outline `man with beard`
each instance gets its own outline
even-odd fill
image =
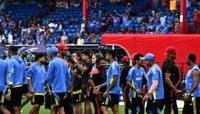
[[[45,93],[44,83],[43,85],[45,78],[46,74],[45,65],[44,67],[45,61],[45,55],[41,53],[38,54],[37,53],[35,58],[36,62],[32,63],[32,64],[29,69],[27,73],[27,76],[29,92],[33,95],[31,102],[33,106],[32,107],[32,108],[29,113],[30,114],[39,114],[40,106],[44,104],[44,91]]]
[[[70,67],[68,62],[69,58],[68,55],[71,53],[68,52],[68,48],[66,44],[65,43],[62,43],[58,44],[59,57],[61,57],[66,63],[67,66],[68,64],[69,71],[70,73]],[[71,95],[70,91],[71,91],[70,89],[67,93],[67,98],[63,100],[65,100],[64,109],[66,114],[72,114],[73,112],[73,108],[71,104]],[[70,88],[71,86],[71,81],[72,81],[70,78]],[[71,73],[70,74],[71,76]]]
[[[143,67],[142,66],[142,60],[141,60],[143,56],[142,54],[136,54],[134,58],[135,64],[129,71],[127,78],[127,84],[130,88],[131,89],[130,94],[131,104],[132,114],[144,114],[144,107],[142,103],[142,98],[143,84],[145,77],[146,73]]]
[[[192,95],[195,99],[195,103],[196,103],[195,107],[196,111],[196,114],[200,114],[200,82],[199,84],[200,80],[200,70],[197,64],[196,63],[196,55],[194,54],[188,54],[187,59],[187,63],[189,67],[189,69],[186,76],[185,85],[186,92],[184,98],[184,103],[183,114],[194,114],[193,104],[192,97]]]
[[[100,57],[101,58],[97,58],[96,63],[96,67],[92,69],[94,70],[91,71],[91,77],[90,75],[89,83],[91,87],[91,91],[90,98],[92,101],[94,105],[95,110],[95,114],[101,114],[100,106],[101,104],[102,97],[101,97],[104,91],[105,93],[106,89],[105,87],[100,88],[100,90],[96,91],[95,87],[98,86],[102,86],[100,85],[106,82],[106,75],[105,62],[104,58]]]
[[[180,71],[176,64],[175,65],[176,53],[176,49],[175,51],[174,47],[168,47],[166,50],[166,55],[167,57],[164,61],[162,66],[162,70],[164,82],[165,96],[165,108],[164,113],[166,114],[170,114],[173,108],[174,112],[174,114],[178,114],[178,110],[176,102],[176,95],[177,95],[181,93],[181,91],[177,89],[181,81],[181,78]]]

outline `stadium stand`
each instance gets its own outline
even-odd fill
[[[23,4],[19,3],[3,3],[6,7],[0,18],[1,37],[0,40],[5,44],[54,44],[60,42],[62,36],[67,36],[68,43],[72,43],[77,44],[77,40],[83,39],[84,43],[100,43],[101,39],[100,36],[104,33],[134,33],[157,34],[162,34],[179,33],[179,20],[180,20],[178,11],[170,11],[165,4],[161,3],[151,7],[149,0],[136,0],[132,3],[129,2],[125,3],[111,3],[105,0],[91,0],[89,10],[89,16],[88,23],[86,27],[86,32],[80,32],[81,30],[82,20],[81,5],[77,5],[66,8],[63,6],[59,7],[52,11],[50,10],[50,6],[46,3],[27,3]],[[189,33],[195,33],[194,27],[195,25],[193,20],[194,12],[198,10],[198,4],[192,2],[188,5],[187,12],[187,18],[189,30]]]

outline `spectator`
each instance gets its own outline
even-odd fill
[[[120,18],[115,14],[116,15],[112,16],[113,20],[113,31],[114,33],[119,32],[120,26]],[[117,13],[116,9],[115,12],[116,13]]]
[[[129,16],[127,21],[125,25],[125,28],[126,32],[130,33],[132,30],[132,21],[130,17],[131,16]]]
[[[97,41],[96,35],[94,34],[90,34],[88,37],[87,41],[85,42],[90,43],[96,43]]]
[[[5,37],[1,29],[0,30],[0,46],[2,44],[5,39]]]
[[[48,26],[50,28],[50,32],[53,33],[54,31],[58,26],[56,22],[50,22]]]
[[[164,26],[166,25],[166,20],[167,16],[161,16],[160,19],[161,25]]]
[[[122,16],[118,14],[122,19],[122,31],[125,32],[126,32],[126,28],[128,21],[128,19],[129,15],[127,11],[125,14],[125,15]]]
[[[13,35],[11,31],[10,31],[8,35],[8,42],[9,44],[13,44]]]
[[[128,13],[129,14],[132,16],[133,16],[133,6],[129,1],[127,4],[126,10]]]
[[[6,0],[0,0],[0,12],[4,11],[6,8]]]
[[[85,20],[82,20],[81,27],[81,28],[80,32],[82,32],[80,33],[85,32]]]
[[[175,25],[174,30],[175,28],[175,33],[180,33],[180,24],[179,20],[177,20],[175,21]]]
[[[82,37],[78,37],[77,41],[77,45],[83,45],[84,43],[84,39]]]
[[[58,31],[62,31],[63,30],[63,26],[61,22],[58,24]]]
[[[160,29],[161,31],[163,27],[160,22],[161,21],[158,21],[155,26],[155,32],[158,33],[159,33]]]
[[[54,37],[53,39],[52,33],[48,32],[47,35],[46,39],[47,37],[47,44],[55,44],[56,43]]]
[[[56,0],[56,6],[57,8],[62,7],[66,7],[63,5],[65,5],[63,1],[62,0],[58,0],[57,2]]]
[[[45,33],[42,31],[41,33],[40,31],[39,40],[38,44],[45,44],[46,43],[45,38]]]
[[[67,45],[68,41],[68,38],[65,32],[63,32],[63,35],[61,37],[61,41],[62,43],[66,43]]]

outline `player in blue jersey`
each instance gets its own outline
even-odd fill
[[[184,103],[183,114],[194,114],[192,98],[192,95],[195,99],[196,105],[195,103],[196,114],[200,114],[200,82],[199,84],[200,80],[200,70],[197,64],[196,63],[196,55],[194,54],[189,54],[187,58],[187,63],[189,67],[189,69],[186,76],[185,84],[185,88],[186,92],[184,98]]]
[[[155,62],[155,56],[151,53],[149,53],[144,56],[143,60],[145,60],[146,64],[150,67],[147,73],[147,81],[148,93],[144,96],[143,100],[145,101],[148,100],[147,105],[147,113],[150,114],[160,114],[162,109],[163,109],[164,103],[164,95],[163,78],[162,73],[160,68]]]
[[[32,105],[33,105],[31,110],[30,110],[29,114],[39,114],[39,112],[40,106],[44,104],[44,91],[45,93],[44,83],[46,72],[44,64],[45,62],[45,55],[40,53],[38,54],[36,54],[35,60],[37,61],[33,63],[32,64],[29,69],[27,73],[27,78],[29,87],[29,91],[33,96],[31,101]]]
[[[113,114],[118,114],[119,112],[118,113],[118,108],[120,97],[120,93],[121,91],[120,86],[119,82],[120,84],[120,69],[119,65],[115,59],[116,56],[114,51],[112,50],[108,50],[106,53],[106,59],[110,64],[109,69],[108,67],[107,74],[106,83],[99,86],[96,88],[98,89],[106,85],[107,88],[103,95],[104,99],[102,102],[101,107],[101,111],[102,109],[103,114],[109,114],[108,109],[108,107],[111,107],[113,112]]]
[[[48,86],[49,92],[49,93],[53,93],[54,98],[55,98],[53,103],[52,101],[51,113],[53,114],[57,114],[57,113],[61,114],[65,114],[64,109],[64,99],[66,99],[67,95],[68,87],[69,89],[70,80],[70,76],[69,72],[68,67],[64,60],[58,57],[58,49],[55,47],[51,47],[48,51],[50,56],[54,59],[49,63],[49,65],[46,78],[45,80],[45,84],[49,85],[52,89],[51,91],[49,87]]]
[[[6,77],[7,69],[7,65],[6,61],[5,61],[1,59],[0,60],[0,108],[1,106],[0,110],[1,108],[0,114],[6,114],[4,113],[9,114],[10,113],[4,105],[4,91],[6,87]]]
[[[10,58],[7,60],[8,66],[8,70],[7,74],[8,78],[8,86],[9,90],[7,91],[11,91],[10,97],[9,97],[11,101],[12,105],[12,109],[14,110],[14,114],[20,114],[21,101],[22,97],[23,90],[23,86],[25,78],[25,65],[22,59],[17,55],[17,51],[18,51],[17,47],[11,46],[10,46],[8,50]]]
[[[31,99],[31,94],[29,93],[28,86],[28,82],[26,78],[25,78],[23,86],[23,97],[24,95],[20,109],[21,108],[22,109]],[[28,65],[26,57],[26,47],[21,47],[20,49],[19,47],[18,54],[22,59],[26,67],[26,73],[28,69]],[[25,75],[26,77],[26,74]]]
[[[134,58],[135,64],[129,71],[127,78],[127,84],[131,89],[130,94],[131,104],[132,114],[143,114],[144,112],[144,108],[142,102],[142,94],[143,84],[145,77],[146,73],[143,67],[142,66],[142,60],[141,60],[143,56],[142,54],[136,54]]]

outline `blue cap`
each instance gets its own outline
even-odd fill
[[[26,51],[26,47],[22,47],[17,51],[20,53],[25,52]]]
[[[148,53],[141,59],[144,60],[149,61],[153,61],[155,58],[154,54],[150,53]]]
[[[48,53],[52,55],[54,55],[58,53],[58,49],[55,47],[51,47],[48,49]]]

